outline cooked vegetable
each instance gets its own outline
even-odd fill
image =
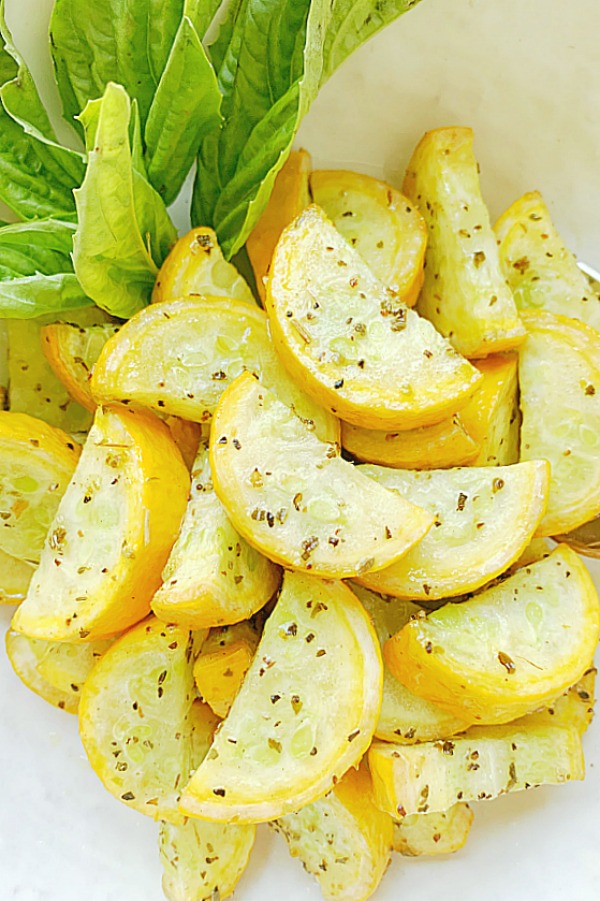
[[[597,670],[594,666],[590,666],[584,673],[580,680],[568,689],[551,703],[548,707],[526,716],[517,722],[525,727],[533,723],[567,726],[574,725],[582,735],[590,725],[594,715],[595,697],[595,685]]]
[[[91,424],[92,417],[87,410],[71,397],[66,387],[53,370],[42,351],[41,332],[42,324],[37,320],[15,320],[7,320],[9,343],[9,409],[17,413],[25,413],[40,419],[52,426],[71,433],[86,431]]]
[[[119,330],[119,326],[113,324],[93,325],[85,327],[66,322],[58,322],[42,327],[40,335],[42,350],[54,373],[67,390],[71,398],[89,411],[94,412],[97,406],[91,394],[90,382],[92,370],[106,341]]]
[[[194,694],[193,673],[194,637],[187,631],[151,618],[136,625],[115,642],[90,674],[81,693],[79,716],[81,739],[90,763],[108,791],[128,806],[150,817],[180,823],[184,820],[178,810],[178,801],[192,769],[191,710]],[[198,635],[195,640],[200,642],[204,636]]]
[[[435,856],[454,853],[462,848],[466,843],[474,817],[472,809],[465,803],[458,802],[444,811],[428,813],[419,813],[405,817],[401,820],[394,823],[394,850],[405,856]]]
[[[429,323],[407,307],[375,277],[355,249],[349,246],[317,206],[310,206],[284,231],[273,258],[266,299],[274,344],[291,374],[321,403],[348,422],[372,429],[396,428],[408,429],[438,422],[464,405],[480,380],[480,374],[443,339]]]
[[[470,358],[482,357],[517,347],[526,336],[512,296],[500,268],[496,240],[490,224],[488,211],[481,196],[477,163],[473,151],[472,129],[452,127],[439,129],[426,133],[415,150],[407,168],[403,191],[419,208],[429,228],[424,285],[418,303],[419,312],[428,318],[459,352]]]
[[[454,466],[467,465],[477,458],[481,446],[468,434],[460,414],[454,414],[453,416],[433,425],[409,430],[392,432],[366,429],[342,421],[341,428],[342,446],[357,460],[395,468],[408,469],[434,469]],[[473,403],[478,389],[467,405]]]
[[[0,604],[17,605],[25,598],[31,578],[35,569],[35,564],[11,556],[0,549]]]
[[[393,291],[410,307],[415,304],[423,283],[423,265],[427,240],[427,227],[416,206],[389,184],[369,176],[345,170],[318,170],[311,173],[310,187],[313,200],[325,213],[345,239],[357,250],[379,280]]]
[[[524,790],[542,784],[559,784],[585,777],[580,734],[575,726],[532,725],[528,728],[508,724],[501,726],[473,727],[463,735],[444,741],[430,742],[408,746],[374,742],[368,754],[377,805],[395,818],[446,810],[457,801],[489,800],[505,793]]]
[[[383,486],[398,493],[434,516],[435,525],[420,542],[398,561],[379,572],[360,576],[365,585],[381,593],[426,601],[456,595],[477,589],[505,571],[527,547],[544,514],[548,495],[550,473],[547,461],[540,460],[503,467],[470,467],[424,472],[399,470],[367,465],[359,469]]]
[[[222,718],[226,717],[252,662],[260,637],[256,629],[248,622],[241,622],[234,625],[211,629],[208,637],[205,641],[194,665],[194,679],[199,693],[216,715]]]
[[[93,667],[111,645],[112,639],[85,643],[53,642],[36,639],[9,630],[6,636],[6,647],[8,656],[15,672],[30,689],[54,706],[71,713],[77,713],[82,689]]]
[[[91,640],[116,634],[142,619],[149,611],[152,596],[160,584],[160,575],[178,530],[189,490],[189,474],[165,426],[150,414],[118,407],[107,407],[98,410],[79,462],[50,527],[39,565],[26,598],[13,617],[13,628],[31,636],[51,640]]]
[[[520,402],[523,418],[521,433],[521,460],[546,458],[551,464],[550,492],[546,514],[538,529],[538,535],[545,536],[571,531],[600,513],[600,353],[600,338],[594,330],[575,320],[542,312],[522,313],[529,333],[519,355]]]
[[[392,742],[411,743],[447,738],[458,732],[462,732],[472,722],[472,718],[460,718],[412,692],[393,676],[384,659],[384,675],[382,705],[375,735],[379,739]],[[371,618],[381,646],[408,623],[412,617],[418,615],[421,608],[409,601],[378,595],[357,584],[352,584],[352,588]]]
[[[379,646],[368,616],[350,590],[340,582],[324,581],[299,573],[286,572],[278,603],[265,625],[263,635],[252,664],[228,716],[219,729],[211,750],[184,791],[180,809],[188,815],[228,822],[256,822],[270,820],[299,809],[325,795],[351,766],[357,765],[369,745],[374,731],[381,702],[382,668]]]
[[[125,324],[118,334],[107,343],[95,368],[92,380],[92,392],[99,404],[117,400],[151,407],[160,413],[167,413],[202,423],[210,419],[226,386],[245,370],[254,372],[310,425],[314,425],[315,433],[325,440],[338,441],[339,425],[332,416],[316,404],[290,379],[276,354],[269,336],[265,313],[249,304],[231,300],[227,304],[218,298],[192,298],[152,305]]]
[[[586,276],[578,266],[575,258],[566,248],[552,221],[549,210],[539,192],[531,192],[524,195],[512,204],[500,218],[494,227],[499,243],[499,254],[503,273],[513,293],[517,307],[521,310],[541,310],[578,319],[600,330],[600,300]]]
[[[306,870],[318,880],[323,897],[329,901],[363,901],[376,890],[389,864],[393,833],[393,826],[390,818],[375,806],[371,781],[367,767],[363,764],[358,770],[350,769],[328,795],[296,812],[288,814],[273,822],[273,827],[285,838],[292,857],[298,857]]]
[[[152,301],[156,303],[185,297],[202,295],[211,297],[222,296],[248,302],[255,303],[251,290],[242,276],[233,265],[225,260],[212,229],[201,227],[192,230],[178,240],[173,247],[161,267],[154,286]]]
[[[0,463],[2,474],[0,482],[0,510],[2,525],[0,532],[0,548],[8,554],[21,560],[39,562],[47,531],[77,464],[80,449],[67,434],[25,414],[1,411],[0,416]]]
[[[458,413],[434,425],[410,430],[390,432],[364,429],[342,421],[342,444],[357,460],[403,469],[437,469],[466,465],[505,465],[518,462],[519,456],[519,426],[517,364],[517,355],[492,355],[486,359],[475,361],[476,368],[481,372],[482,378],[470,399]]]
[[[272,560],[295,569],[333,578],[351,577],[389,565],[405,553],[427,532],[434,517],[377,484],[341,458],[337,443],[323,442],[285,405],[248,373],[244,373],[225,392],[216,411],[211,430],[210,457],[214,488],[237,531],[251,544]]]
[[[179,533],[162,574],[163,583],[152,600],[152,609],[160,619],[193,628],[205,628],[240,622],[249,618],[259,610],[272,598],[280,583],[280,570],[245,541],[232,524],[224,507],[214,491],[208,455],[208,442],[203,440],[192,471],[191,492]]]
[[[385,645],[384,652],[387,664],[394,675],[411,690],[456,714],[483,723],[504,723],[547,704],[582,677],[594,653],[600,634],[600,606],[591,576],[576,554],[565,546],[561,546],[541,561],[518,571],[498,584],[459,604],[450,604],[410,622]]]
[[[256,829],[254,825],[221,824],[191,819],[179,825],[163,821],[160,826],[159,840],[160,858],[164,870],[162,884],[164,892],[169,901],[203,901],[217,897],[223,899],[233,891],[247,864],[254,842]],[[194,701],[190,713],[192,725],[192,764],[194,768],[202,762],[209,750],[218,721],[208,706],[199,701]]]
[[[246,248],[253,270],[258,291],[263,303],[265,298],[267,281],[274,251],[282,232],[310,203],[309,178],[311,163],[309,154],[303,150],[291,152],[287,160],[277,176],[267,206],[246,241]]]

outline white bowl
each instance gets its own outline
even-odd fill
[[[473,126],[485,194],[494,217],[525,190],[541,189],[565,239],[583,260],[600,267],[600,60],[597,0],[423,0],[422,4],[359,51],[327,84],[302,127],[298,142],[311,151],[316,166],[354,167],[399,183],[412,148],[424,130],[447,123]],[[78,739],[76,719],[46,705],[19,682],[2,655],[0,685],[0,770],[3,779],[0,812],[0,898],[24,901],[156,901],[162,900],[155,824],[120,805],[107,794],[88,765]],[[376,901],[409,898],[419,901],[542,901],[592,901],[600,895],[600,855],[597,842],[600,793],[600,725],[595,723],[584,739],[589,772],[586,781],[475,804],[475,823],[465,850],[445,860],[395,859],[378,892]],[[236,896],[245,901],[319,901],[317,884],[289,857],[282,842],[264,827]],[[17,39],[54,110],[58,107],[52,84],[45,35],[51,0],[7,0],[8,14]],[[591,566],[600,585],[600,566]],[[9,610],[0,613],[7,625]]]

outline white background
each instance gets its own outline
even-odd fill
[[[424,0],[421,5],[358,52],[326,86],[301,129],[300,142],[312,152],[316,165],[352,166],[399,183],[410,152],[424,130],[444,124],[473,125],[484,191],[494,217],[524,190],[541,189],[569,246],[592,265],[600,266],[600,14],[596,0]],[[46,705],[21,685],[2,656],[0,668],[0,901],[161,901],[160,870],[156,852],[156,825],[112,800],[89,769],[78,739],[76,719]],[[477,805],[475,823],[466,848],[453,858],[427,861],[396,858],[375,898],[379,901],[410,897],[411,901],[592,901],[600,896],[600,857],[598,838],[600,803],[600,722],[586,735],[587,782],[540,790]],[[317,901],[321,894],[297,861],[289,859],[282,841],[262,827],[250,866],[235,895],[242,901]],[[48,101],[57,108],[55,91],[50,81],[45,32],[52,0],[7,0],[9,20]],[[2,623],[8,625],[9,610],[2,610]]]

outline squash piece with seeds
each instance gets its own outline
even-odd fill
[[[365,901],[377,888],[388,866],[393,838],[393,824],[388,815],[379,810],[374,803],[371,779],[366,765],[362,764],[358,770],[350,769],[328,795],[296,812],[288,814],[274,821],[273,826],[284,838],[293,857],[298,857],[306,870],[318,880],[322,895],[326,901]]]
[[[499,253],[502,269],[514,296],[517,306],[521,310],[541,310],[578,319],[600,331],[600,299],[587,277],[577,264],[576,258],[565,246],[552,221],[549,210],[539,192],[530,192],[515,201],[500,218],[494,227],[499,243]]]
[[[517,347],[526,336],[514,300],[500,268],[496,239],[491,227],[488,211],[481,196],[477,163],[473,151],[473,135],[470,128],[442,128],[426,133],[415,150],[408,166],[402,190],[419,208],[429,228],[424,283],[418,302],[419,312],[430,320],[442,334],[448,337],[459,352],[472,359]]]
[[[520,403],[523,417],[521,433],[521,460],[546,459],[551,463],[550,491],[546,513],[538,529],[538,536],[552,536],[575,529],[600,514],[600,337],[596,331],[576,320],[543,312],[527,312],[522,315],[529,334],[519,354]]]
[[[80,448],[66,433],[26,414],[0,411],[0,467],[2,474],[0,481],[0,548],[7,554],[20,560],[39,562],[47,531],[79,459]]]
[[[388,565],[405,553],[423,536],[433,521],[434,517],[377,484],[340,457],[338,444],[323,443],[286,407],[249,374],[245,373],[225,392],[217,409],[211,432],[210,456],[215,490],[236,528],[245,539],[272,560],[297,569],[332,578],[350,577]]]
[[[161,572],[176,536],[185,507],[189,489],[189,474],[167,428],[151,414],[115,406],[99,408],[76,470],[59,506],[49,531],[38,568],[31,582],[27,597],[13,617],[13,628],[31,636],[51,640],[91,640],[117,634],[148,614],[152,596],[160,584]]]
[[[444,741],[429,742],[408,746],[374,741],[368,756],[377,805],[395,818],[444,811],[458,801],[490,800],[508,792],[520,791],[542,784],[559,784],[584,778],[584,761],[580,734],[575,726],[532,725],[528,728],[510,723],[502,726],[473,727],[463,734]]]
[[[65,322],[58,322],[42,327],[41,332],[41,343],[42,349],[51,367],[72,398],[89,411],[94,412],[97,406],[91,394],[90,382],[92,370],[106,341],[119,330],[119,326],[109,324],[86,326],[81,326]]]
[[[200,642],[206,634],[192,635],[186,630],[149,618],[132,628],[116,641],[90,674],[82,690],[79,710],[80,736],[90,764],[108,791],[128,806],[150,817],[180,823],[183,819],[178,810],[178,801],[192,769],[191,710],[194,696],[193,669],[194,641]]]
[[[426,319],[421,318],[378,280],[356,250],[348,244],[318,207],[310,206],[284,232],[275,250],[265,303],[276,348],[289,372],[319,402],[346,421],[369,429],[411,429],[441,421],[465,404],[481,377],[475,368],[457,353]]]
[[[313,201],[321,208],[343,236],[360,254],[381,282],[390,288],[409,306],[414,306],[423,283],[423,267],[427,238],[427,227],[416,205],[389,184],[367,175],[345,170],[318,170],[311,173],[310,184]]]
[[[474,817],[473,811],[467,803],[457,802],[445,811],[414,814],[394,822],[394,850],[404,856],[436,856],[454,853],[464,846],[468,837]]]
[[[208,453],[208,441],[203,438],[192,473],[191,492],[178,536],[162,574],[163,583],[152,600],[152,609],[160,619],[194,628],[204,628],[236,623],[251,617],[270,600],[280,584],[280,569],[246,542],[233,526],[224,507],[214,491]]]
[[[186,815],[226,822],[264,822],[295,811],[325,795],[350,767],[357,765],[368,747],[376,726],[381,701],[382,667],[379,646],[369,618],[351,590],[341,582],[325,581],[299,573],[286,572],[278,603],[265,625],[263,635],[252,664],[227,718],[223,721],[211,749],[184,792],[180,808]]]
[[[161,821],[159,839],[160,858],[163,868],[162,888],[169,901],[203,901],[216,898],[224,899],[232,893],[247,865],[256,835],[256,826],[248,824],[242,825],[214,823],[190,818],[183,824]],[[200,765],[208,752],[218,720],[207,705],[195,700],[190,713],[191,723],[192,764],[194,768]]]
[[[455,714],[486,724],[505,723],[548,704],[582,677],[594,653],[600,634],[600,607],[596,590],[585,565],[571,549],[561,544],[545,559],[519,570],[508,578],[461,603],[450,603],[425,617],[412,620],[385,644],[385,659],[392,673],[411,690]]]
[[[339,424],[333,416],[313,401],[288,375],[273,348],[265,312],[251,305],[234,299],[225,304],[222,298],[212,298],[190,298],[150,305],[128,321],[105,346],[94,369],[91,390],[98,403],[117,401],[149,407],[159,414],[170,414],[190,421],[209,422],[223,391],[242,371],[254,372],[324,440],[339,440]]]
[[[16,674],[26,686],[49,703],[69,713],[77,713],[82,689],[93,667],[113,643],[111,639],[82,643],[54,642],[31,638],[25,635],[9,630],[6,636],[6,645],[7,655]]]
[[[158,273],[152,296],[153,303],[193,296],[221,296],[225,298],[233,298],[253,305],[255,301],[249,286],[233,264],[226,261],[219,246],[215,232],[207,227],[197,227],[181,237],[172,248]]]
[[[545,459],[501,467],[468,467],[423,472],[399,470],[367,465],[360,470],[382,485],[430,512],[435,518],[435,525],[421,541],[397,562],[379,572],[362,575],[360,580],[370,588],[381,593],[425,602],[473,591],[498,576],[519,558],[531,540],[544,514],[548,497],[550,470]]]
[[[412,692],[393,676],[384,659],[384,679],[381,711],[375,733],[377,738],[387,741],[402,743],[413,743],[439,739],[445,739],[458,732],[462,732],[473,722],[472,718],[461,718]],[[421,608],[412,602],[397,598],[381,596],[353,582],[351,587],[371,618],[381,646],[408,623],[412,617],[419,615]]]

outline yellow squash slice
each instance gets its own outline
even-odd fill
[[[9,398],[9,409],[34,416],[69,433],[86,432],[92,420],[90,413],[72,398],[61,381],[56,375],[42,351],[42,328],[55,320],[56,316],[46,316],[35,319],[20,320],[16,319],[7,321],[9,347],[8,354]],[[106,323],[108,316],[96,306],[68,312],[70,322],[83,327]]]
[[[439,469],[465,465],[505,465],[517,462],[519,457],[519,425],[517,367],[517,355],[494,355],[474,363],[483,376],[472,396],[460,412],[431,426],[405,431],[390,432],[364,429],[342,421],[342,444],[357,460],[403,469]]]
[[[38,568],[32,580],[27,597],[13,618],[13,628],[31,636],[51,640],[91,640],[117,634],[149,613],[151,598],[160,583],[161,573],[180,525],[189,489],[189,475],[166,427],[151,414],[117,407],[106,407],[98,411],[75,473],[61,501],[49,531]]]
[[[245,870],[254,844],[256,829],[254,825],[243,825],[203,822],[190,818],[185,824],[177,825],[167,822],[161,823],[159,838],[160,857],[164,872],[162,882],[163,891],[168,901],[208,901],[212,899],[225,899],[231,895]]]
[[[365,429],[345,422],[341,422],[341,437],[343,447],[357,460],[395,468],[410,469],[435,469],[468,464],[476,459],[480,451],[480,446],[468,433],[459,414],[453,416],[433,425],[415,429],[394,432]],[[468,404],[474,402],[472,397]]]
[[[86,327],[64,322],[58,322],[43,327],[41,331],[41,343],[42,349],[54,373],[67,390],[70,397],[90,412],[95,412],[96,404],[91,393],[90,382],[92,370],[106,341],[119,330],[119,326],[110,324],[94,325]]]
[[[254,272],[256,283],[262,302],[265,298],[265,287],[268,276],[274,251],[283,229],[310,204],[309,179],[311,164],[310,156],[304,149],[291,153],[275,180],[273,190],[266,208],[247,240],[246,247]]]
[[[306,870],[318,880],[323,898],[327,901],[366,901],[377,888],[389,864],[393,835],[393,825],[390,817],[375,806],[371,780],[367,767],[363,764],[358,770],[350,769],[330,793],[298,811],[282,817],[273,823],[274,829],[283,836],[293,857],[298,857]]]
[[[427,241],[427,228],[424,220],[416,206],[392,186],[370,176],[343,170],[320,170],[312,172],[310,179],[312,199],[325,213],[345,239],[358,251],[380,281],[393,290],[409,307],[415,304],[423,282],[423,266]]]
[[[290,373],[313,397],[347,422],[371,429],[410,429],[438,422],[465,404],[480,379],[478,371],[455,351],[427,320],[422,319],[376,278],[357,251],[348,244],[317,206],[308,207],[283,233],[273,259],[266,300],[275,345]]]
[[[552,221],[548,208],[539,192],[529,192],[513,203],[494,226],[499,243],[499,252],[502,269],[514,296],[518,308],[522,310],[542,310],[578,319],[600,330],[600,300],[586,276],[578,266],[575,258],[565,246]]]
[[[8,324],[9,320],[4,319],[0,321],[0,410],[4,410],[8,405],[9,371],[9,363]]]
[[[80,448],[68,435],[40,420],[24,414],[0,411],[0,549],[17,559],[35,562],[39,561],[46,533],[77,464]]]
[[[525,716],[516,722],[525,727],[533,723],[561,725],[566,726],[575,725],[579,731],[583,735],[591,723],[594,715],[595,699],[595,685],[597,670],[592,664],[585,672],[581,679],[552,702],[547,708]]]
[[[451,739],[408,746],[374,742],[369,753],[369,764],[373,780],[376,802],[380,808],[396,818],[414,814],[432,813],[446,810],[457,801],[489,800],[508,792],[520,791],[542,784],[559,784],[572,780],[583,780],[584,766],[581,738],[575,726],[533,725],[525,729],[514,723],[501,726],[473,727],[464,734]]]
[[[593,656],[600,634],[600,608],[595,587],[585,566],[571,548],[561,545],[545,559],[521,570],[498,584],[459,604],[448,604],[426,617],[415,619],[387,642],[384,649],[385,659],[392,673],[410,689],[453,713],[483,723],[504,723],[552,702],[557,696],[581,678]]]
[[[90,674],[81,693],[79,715],[81,739],[90,764],[108,791],[128,806],[150,817],[179,823],[183,819],[178,810],[179,798],[192,770],[191,709],[194,696],[193,667],[194,638],[189,631],[148,618],[131,629],[115,642]]]
[[[287,572],[277,605],[266,623],[256,655],[229,714],[220,727],[208,756],[197,770],[182,796],[181,809],[186,815],[229,822],[258,822],[271,820],[309,804],[326,794],[347,770],[358,763],[368,747],[376,725],[381,702],[382,666],[379,646],[369,618],[351,590],[340,582],[324,581],[299,573]]]
[[[528,330],[528,337],[519,355],[520,401],[523,419],[521,433],[521,459],[544,458],[551,462],[551,484],[547,510],[538,530],[539,536],[551,536],[577,528],[600,513],[600,336],[588,326],[573,319],[542,312],[522,314]]]
[[[184,297],[205,295],[232,298],[251,304],[255,301],[249,286],[233,264],[226,261],[219,246],[215,232],[207,227],[200,227],[192,230],[179,239],[174,245],[158,273],[152,297],[153,303],[178,299]]]
[[[381,593],[424,601],[453,596],[475,590],[500,574],[518,559],[530,542],[545,511],[549,485],[549,467],[546,461],[539,460],[503,467],[470,467],[422,472],[399,470],[367,465],[359,469],[383,486],[398,493],[435,516],[435,525],[420,542],[398,561],[380,572],[365,574],[360,580],[368,587]]]
[[[470,358],[482,357],[517,347],[526,336],[514,300],[500,268],[496,240],[480,190],[478,168],[473,151],[473,136],[470,128],[449,127],[427,132],[417,147],[409,163],[403,187],[404,193],[417,204],[429,228],[424,283],[418,303],[419,312],[430,320],[442,334],[448,337],[459,352]]]
[[[112,640],[83,643],[51,642],[31,638],[9,629],[6,638],[6,648],[8,657],[15,672],[27,687],[51,704],[67,712],[77,714],[81,690],[93,667],[111,645]]]
[[[400,557],[423,536],[433,521],[434,517],[377,484],[340,457],[338,445],[321,441],[285,406],[247,372],[226,391],[217,409],[212,426],[210,455],[215,489],[235,527],[245,539],[272,560],[297,569],[334,578],[343,578],[382,568]]]
[[[160,859],[163,866],[162,888],[169,901],[207,901],[216,898],[224,899],[232,893],[246,866],[255,840],[256,830],[255,825],[240,825],[203,822],[196,819],[191,819],[179,825],[165,821],[160,823],[159,842]],[[192,764],[196,768],[208,753],[218,721],[208,706],[197,700],[192,705],[190,716],[191,720]]]
[[[0,550],[0,604],[17,605],[25,598],[35,567],[33,563],[14,557]]]
[[[474,720],[461,718],[413,693],[393,676],[384,660],[384,675],[382,704],[378,723],[375,732],[376,737],[385,741],[412,743],[447,738],[458,732],[464,731]],[[381,646],[408,623],[411,618],[419,614],[421,608],[410,601],[380,596],[357,584],[352,584],[352,588],[371,618]]]
[[[279,586],[281,576],[279,569],[245,541],[234,527],[213,488],[207,442],[203,441],[192,472],[191,493],[178,536],[162,574],[163,582],[152,602],[152,609],[160,619],[194,628],[204,628],[236,623],[249,618],[269,601]]]
[[[194,676],[197,689],[200,695],[217,715],[222,718],[226,717],[248,671],[258,645],[260,636],[248,621],[211,630],[194,665]]]
[[[480,386],[468,403],[460,412],[460,418],[467,432],[480,448],[479,453],[470,464],[476,466],[509,465],[519,461],[520,419],[518,400],[518,358],[516,354],[500,354],[476,361],[475,364],[483,376]]]
[[[151,407],[159,413],[168,413],[191,421],[206,422],[210,419],[225,388],[244,370],[252,371],[286,403],[305,419],[324,440],[339,440],[339,426],[336,419],[315,403],[291,380],[276,354],[270,338],[265,314],[259,309],[238,301],[223,302],[221,298],[190,298],[148,306],[127,322],[116,336],[107,343],[95,368],[92,383],[93,394],[98,402],[118,401]]]
[[[474,817],[472,810],[467,803],[457,802],[445,811],[413,814],[405,817],[400,821],[394,822],[393,850],[405,856],[436,856],[454,853],[464,847],[469,834]]]

